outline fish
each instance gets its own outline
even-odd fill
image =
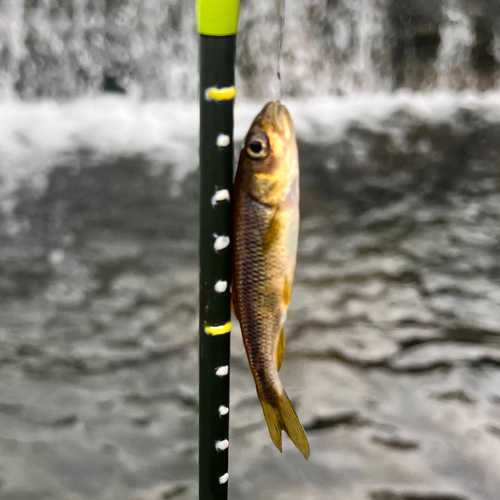
[[[269,101],[255,118],[247,133],[240,155],[233,190],[233,232],[232,309],[240,324],[245,349],[270,436],[275,446],[282,452],[282,430],[286,433],[307,461],[310,454],[309,442],[293,406],[283,386],[278,373],[282,365],[285,351],[285,339],[284,326],[291,297],[298,245],[299,227],[299,170],[298,151],[293,121],[287,107],[279,101]]]

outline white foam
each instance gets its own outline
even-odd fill
[[[64,103],[49,101],[34,103],[12,100],[0,102],[0,156],[2,160],[0,167],[0,196],[5,210],[11,207],[8,195],[23,182],[28,182],[31,188],[42,189],[45,185],[48,173],[58,165],[78,165],[80,151],[88,151],[83,166],[93,166],[112,158],[143,155],[158,169],[171,164],[173,176],[172,194],[176,194],[176,189],[185,175],[197,168],[198,158],[192,145],[197,139],[197,123],[198,109],[196,103],[164,102],[160,103],[142,102],[123,97],[105,97],[80,99]]]
[[[178,194],[181,180],[198,167],[198,103],[164,102],[144,102],[121,96],[80,99],[64,103],[49,101],[33,103],[14,100],[0,101],[0,207],[8,211],[16,202],[10,195],[24,182],[32,188],[43,190],[49,172],[56,166],[97,166],[105,160],[126,156],[142,155],[149,159],[156,169],[173,168],[172,194]],[[385,120],[397,111],[404,111],[418,119],[430,122],[450,121],[454,112],[461,108],[478,111],[487,120],[500,122],[500,91],[479,94],[471,92],[461,93],[437,92],[418,94],[406,92],[391,94],[367,94],[343,98],[321,97],[305,100],[284,100],[292,113],[298,138],[313,143],[330,143],[341,139],[350,125],[356,122],[374,130],[385,130],[396,136],[400,132]],[[235,141],[239,146],[251,122],[264,103],[237,100],[235,108]],[[89,151],[84,160],[79,156],[81,151]]]
[[[361,94],[342,98],[319,96],[313,99],[283,100],[293,117],[296,133],[300,139],[314,143],[330,143],[341,139],[350,125],[360,122],[365,127],[375,130],[390,130],[390,125],[385,122],[392,114],[403,111],[416,118],[428,122],[443,122],[450,121],[453,114],[459,109],[466,109],[480,112],[486,120],[500,121],[500,90],[480,94],[473,92],[454,93],[445,91],[436,91],[425,93],[415,93],[404,91],[392,93]],[[261,108],[264,103],[240,102],[236,101],[235,110],[235,142],[242,140],[255,115]]]

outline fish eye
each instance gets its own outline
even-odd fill
[[[255,159],[262,159],[266,157],[268,152],[268,146],[266,137],[259,134],[252,137],[248,143],[246,150],[249,156]]]
[[[263,149],[263,145],[261,141],[252,141],[249,146],[253,153],[257,154],[261,153],[262,149]]]

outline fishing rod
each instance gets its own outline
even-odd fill
[[[228,495],[229,409],[229,383],[231,314],[230,301],[231,267],[231,238],[232,230],[231,199],[234,151],[233,140],[233,111],[235,94],[235,54],[239,7],[239,0],[197,0],[197,24],[199,35],[200,123],[199,159],[200,163],[200,233],[199,246],[200,252],[199,313],[199,500],[226,500]]]

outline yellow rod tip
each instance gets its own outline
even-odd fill
[[[198,32],[203,35],[216,36],[228,36],[237,34],[239,11],[239,0],[197,0],[196,4]]]
[[[226,323],[227,324],[217,326],[213,326],[205,325],[205,333],[209,334],[210,335],[222,335],[230,332],[232,327],[232,325],[230,321]]]

